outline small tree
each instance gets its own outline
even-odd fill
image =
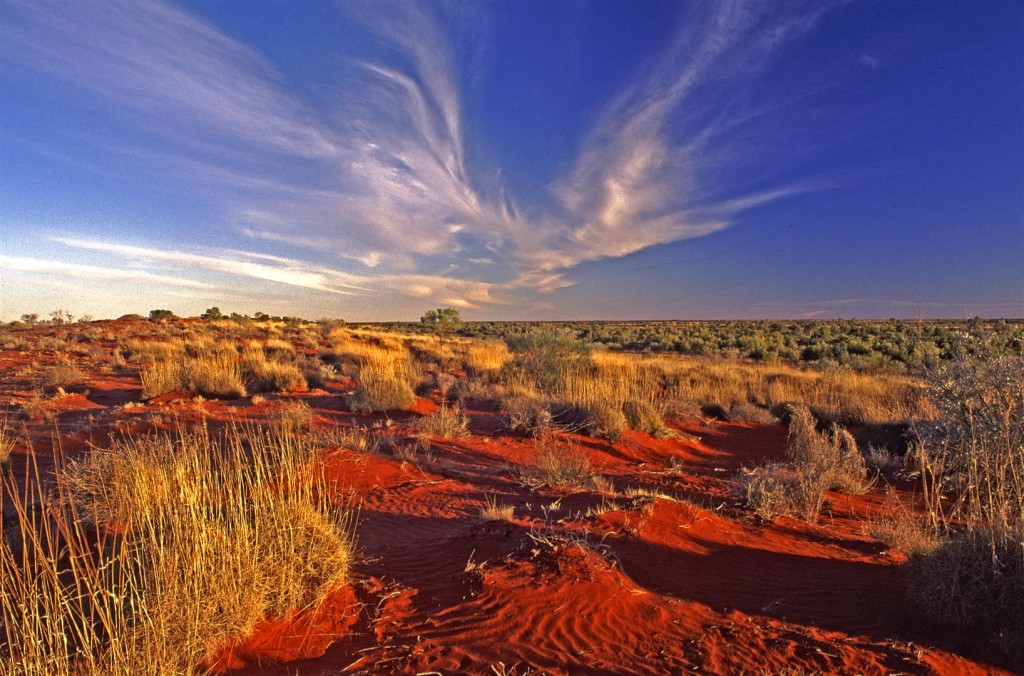
[[[449,307],[429,310],[421,317],[421,323],[428,326],[435,333],[441,337],[446,337],[456,330],[462,323],[462,319],[460,313],[456,308]]]
[[[27,324],[31,325],[35,325],[39,319],[39,315],[36,313],[26,313],[21,316],[21,321]]]
[[[217,320],[222,319],[224,315],[222,313],[218,306],[213,306],[215,307],[208,308],[201,316],[202,319],[207,320]]]
[[[152,321],[165,321],[176,317],[172,311],[164,309],[152,309],[149,314],[149,319]]]
[[[50,312],[51,319],[51,323],[55,325],[61,325],[65,323],[71,323],[75,316],[68,311],[61,309],[57,309]]]

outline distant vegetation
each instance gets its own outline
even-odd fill
[[[541,329],[570,331],[581,341],[615,350],[737,357],[761,361],[777,360],[796,363],[847,365],[860,370],[884,369],[893,370],[932,368],[955,358],[966,337],[979,336],[994,346],[997,352],[1020,350],[1024,342],[1024,319],[990,320],[976,318],[968,320],[778,320],[619,322],[606,321],[584,322],[464,322],[456,332],[458,336],[505,339]],[[412,323],[391,323],[382,325],[389,330],[423,332],[429,325]]]

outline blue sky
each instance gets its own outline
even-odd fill
[[[224,310],[363,320],[416,319],[429,307],[455,305],[469,319],[601,319],[1024,316],[1024,5],[1018,2],[743,2],[489,0],[484,2],[62,2],[6,0],[0,4],[0,319],[60,308],[101,318],[164,307],[189,316],[216,304]]]

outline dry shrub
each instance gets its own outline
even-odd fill
[[[932,522],[948,531],[948,538],[934,551],[910,559],[910,591],[928,616],[980,629],[995,637],[1024,667],[1024,355],[1002,354],[983,344],[968,345],[974,354],[960,358],[929,376],[929,392],[940,416],[932,427],[924,429],[924,442],[916,450],[915,460],[922,475],[926,501]],[[943,501],[944,493],[952,491],[957,500]]]
[[[479,509],[479,514],[480,518],[488,521],[503,521],[510,522],[514,520],[514,506],[510,505],[502,505],[498,503],[496,498],[492,496]]]
[[[665,425],[662,416],[657,407],[648,400],[640,399],[627,399],[621,407],[630,428],[649,434],[655,437],[663,437],[668,435],[669,431]]]
[[[269,415],[268,420],[270,430],[275,434],[286,437],[305,434],[309,432],[313,426],[314,416],[312,409],[304,401],[293,401],[282,404]]]
[[[785,463],[771,463],[748,472],[744,481],[744,486],[748,505],[761,517],[767,520],[786,515],[793,516],[809,521],[816,520],[823,506],[827,485],[822,476],[798,469],[791,464]]]
[[[742,402],[735,402],[729,407],[727,415],[728,420],[738,422],[744,422],[768,425],[778,424],[778,418],[772,414],[769,410],[750,403]]]
[[[457,379],[452,388],[453,395],[463,406],[470,401],[481,401],[496,400],[501,398],[503,391],[500,386],[484,378],[477,376],[469,376]]]
[[[82,382],[85,378],[85,374],[74,364],[68,361],[61,361],[61,362],[49,368],[45,373],[43,379],[43,384],[48,386],[63,387]]]
[[[283,392],[306,387],[307,381],[302,371],[295,362],[294,350],[286,350],[276,345],[281,344],[291,349],[291,345],[277,339],[266,343],[272,346],[268,353],[266,346],[258,343],[249,343],[242,350],[242,370],[250,392]]]
[[[510,429],[514,431],[524,431],[534,434],[544,433],[550,430],[553,425],[552,415],[547,406],[547,402],[539,397],[520,394],[507,397],[502,401],[508,413]]]
[[[467,417],[461,410],[442,405],[432,413],[422,417],[416,421],[416,427],[424,435],[451,439],[464,437],[468,435],[468,428],[469,422]]]
[[[873,521],[870,525],[868,531],[873,538],[884,544],[890,549],[898,551],[910,557],[917,557],[930,554],[939,546],[940,540],[932,527],[920,519],[905,511],[900,511],[893,515],[883,516]]]
[[[865,458],[865,462],[867,466],[881,475],[890,478],[896,477],[904,468],[904,458],[891,452],[885,448],[876,447],[872,445],[868,447],[868,451]]]
[[[828,432],[818,432],[815,418],[805,406],[795,406],[792,411],[789,429],[789,438],[786,451],[787,457],[799,471],[817,478],[825,485],[824,490],[832,489],[849,494],[862,494],[872,486],[867,477],[866,465],[853,437],[845,430],[834,424]]]
[[[535,442],[537,453],[537,466],[522,470],[519,477],[521,482],[528,487],[535,488],[556,486],[588,490],[594,489],[597,485],[597,477],[585,453],[575,444],[559,444],[553,436],[539,437]]]
[[[604,402],[597,402],[587,407],[587,416],[585,426],[588,433],[593,436],[616,442],[621,440],[629,426],[626,417],[620,408],[612,404]]]
[[[928,618],[984,630],[1001,644],[1002,648],[1014,656],[1020,664],[1024,664],[1024,543],[985,528],[974,528],[957,533],[937,546],[909,559],[909,594]]]
[[[221,440],[212,440],[205,432],[125,440],[112,449],[97,450],[57,474],[57,501],[39,500],[44,489],[38,474],[24,486],[6,486],[23,499],[15,501],[16,545],[6,539],[0,547],[0,624],[4,629],[0,653],[14,673],[41,674],[116,673],[195,673],[229,643],[247,637],[261,620],[312,606],[347,581],[352,548],[348,516],[332,504],[324,479],[312,470],[312,448],[294,436],[269,436],[256,430],[234,430]],[[86,520],[117,529],[100,535],[98,542],[80,525]]]

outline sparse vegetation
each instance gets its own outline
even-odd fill
[[[932,374],[929,390],[940,414],[934,424],[924,432],[924,443],[918,446],[915,458],[925,480],[927,504],[933,526],[946,532],[938,547],[910,558],[910,593],[929,616],[988,631],[1024,665],[1024,356],[993,353],[990,346],[975,346],[972,352]],[[943,501],[943,495],[954,495],[955,501]]]
[[[439,437],[445,439],[453,439],[467,436],[469,421],[465,414],[460,410],[443,404],[435,411],[417,420],[416,425],[420,432],[427,436]]]
[[[17,673],[35,674],[189,672],[202,669],[232,641],[248,636],[260,620],[308,607],[347,581],[351,549],[350,527],[346,515],[322,496],[323,480],[310,470],[311,446],[295,435],[269,437],[254,430],[234,430],[221,440],[211,439],[204,431],[124,441],[73,462],[57,477],[58,502],[43,502],[41,512],[28,508],[43,486],[30,483],[24,489],[7,480],[11,494],[30,498],[15,505],[16,538],[0,543],[0,616],[5,632],[0,651]],[[82,525],[94,522],[100,529],[96,535]]]

